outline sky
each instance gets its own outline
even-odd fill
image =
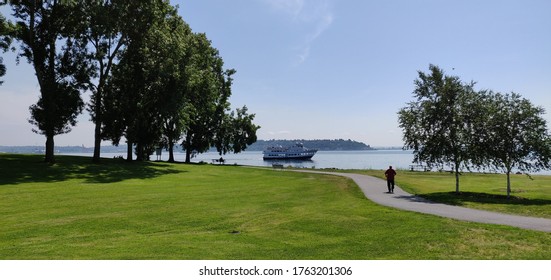
[[[205,33],[219,51],[227,68],[236,69],[230,102],[233,108],[247,106],[256,116],[254,122],[261,127],[257,133],[259,139],[352,139],[375,147],[402,146],[402,132],[398,125],[397,112],[413,99],[414,81],[418,76],[418,71],[428,72],[429,64],[434,64],[465,82],[476,81],[476,90],[489,89],[504,93],[516,92],[551,113],[551,1],[543,0],[374,0],[370,1],[356,0],[171,0],[172,5],[179,5],[178,12],[195,32]],[[9,70],[0,89],[0,145],[44,145],[45,137],[31,132],[29,106],[38,101],[39,89],[33,69],[24,61],[15,66],[15,53],[2,54]],[[93,124],[84,113],[71,133],[55,137],[57,146],[79,145],[93,146]],[[548,112],[544,117],[551,128],[551,118]]]

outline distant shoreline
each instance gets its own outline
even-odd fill
[[[270,146],[279,145],[284,146],[291,145],[298,142],[302,143],[307,147],[317,149],[321,151],[350,151],[373,150],[402,150],[402,147],[374,147],[358,141],[338,139],[334,140],[322,139],[324,140],[314,140],[296,139],[294,140],[259,140],[247,148],[246,151],[261,151]],[[15,153],[38,154],[44,153],[45,146],[26,145],[28,146],[0,146],[0,153]],[[94,149],[93,147],[87,147],[83,145],[79,146],[75,145],[76,146],[55,146],[54,150],[57,153],[92,153]],[[101,153],[127,153],[127,146],[124,144],[117,146],[101,146]],[[183,151],[182,147],[178,146],[174,148],[177,151]]]

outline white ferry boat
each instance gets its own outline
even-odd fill
[[[282,159],[309,160],[315,155],[318,150],[316,149],[309,149],[304,147],[302,143],[298,143],[294,145],[289,147],[276,146],[278,147],[270,147],[266,148],[263,152],[263,159],[267,160],[268,159]]]

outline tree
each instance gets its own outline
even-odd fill
[[[164,58],[159,66],[158,71],[160,75],[159,90],[160,98],[162,98],[160,111],[162,120],[162,133],[163,137],[161,143],[169,152],[169,162],[174,162],[174,145],[181,139],[184,129],[190,120],[188,110],[190,103],[188,98],[190,94],[188,86],[190,77],[190,71],[188,71],[191,61],[192,52],[191,43],[193,36],[191,29],[174,10],[172,15],[168,17],[159,32],[160,39],[164,42],[163,51],[162,51]]]
[[[229,152],[239,153],[245,150],[250,145],[256,142],[257,138],[256,132],[260,127],[254,124],[253,121],[256,114],[247,114],[248,108],[244,106],[236,110],[237,113],[233,112],[224,116],[215,138],[215,146],[220,155],[226,154]]]
[[[124,61],[130,59],[127,54],[119,64],[113,66],[112,76],[108,80],[104,94],[103,100],[104,104],[103,109],[105,110],[103,114],[102,135],[102,139],[111,140],[113,145],[118,146],[122,137],[125,137],[127,142],[127,154],[126,161],[133,161],[133,142],[136,137],[131,129],[133,118],[137,113],[137,101],[138,97],[135,93],[140,86],[142,80],[132,81],[137,76],[134,73],[134,68]]]
[[[213,140],[217,125],[220,121],[221,109],[228,106],[227,99],[231,93],[226,88],[225,80],[233,74],[233,70],[224,72],[223,67],[223,61],[219,54],[218,50],[212,47],[205,34],[194,34],[191,42],[192,52],[191,62],[188,69],[189,73],[189,95],[187,98],[190,106],[186,106],[189,122],[183,131],[184,137],[182,145],[186,153],[185,163],[189,163],[193,152],[201,153],[207,151],[213,144]]]
[[[248,109],[245,105],[241,108],[236,110],[237,112],[236,116],[232,122],[233,126],[232,133],[232,145],[231,150],[235,153],[239,153],[245,150],[247,146],[248,146],[256,142],[257,138],[256,131],[261,127],[254,124],[253,121],[255,117],[255,114],[248,114]],[[232,116],[233,118],[233,111]]]
[[[141,11],[152,11],[151,16],[146,25],[139,28],[139,32],[130,32],[127,39],[127,45],[121,53],[119,62],[113,66],[113,72],[106,84],[106,90],[103,99],[103,138],[112,140],[116,145],[124,135],[128,143],[128,160],[132,158],[131,147],[135,145],[138,160],[146,160],[153,149],[164,145],[169,151],[169,161],[174,161],[174,144],[183,137],[182,144],[186,153],[186,162],[190,162],[192,153],[208,151],[215,143],[215,138],[223,128],[232,129],[238,125],[239,136],[235,135],[236,142],[233,150],[242,150],[256,138],[256,126],[252,125],[253,115],[247,115],[246,107],[238,111],[238,117],[235,122],[228,113],[230,105],[228,101],[231,94],[232,75],[236,72],[232,69],[223,70],[223,61],[218,52],[204,34],[194,34],[189,27],[177,14],[175,9],[163,1],[157,1],[157,5]]]
[[[524,172],[537,171],[550,168],[551,156],[551,137],[548,131],[546,121],[542,116],[545,112],[543,108],[532,105],[530,101],[515,93],[507,94],[494,93],[490,91],[487,96],[487,105],[486,118],[481,132],[485,140],[480,151],[485,157],[486,164],[504,172],[507,176],[507,197],[510,197],[511,187],[510,175],[514,168]]]
[[[118,56],[127,44],[127,33],[130,28],[135,28],[134,21],[138,16],[133,13],[137,7],[142,1],[136,1],[88,0],[84,1],[79,1],[80,19],[79,25],[80,36],[78,37],[83,47],[82,52],[86,53],[91,63],[94,67],[88,80],[88,84],[92,92],[89,108],[92,120],[95,124],[94,137],[94,146],[93,161],[98,162],[100,158],[100,152],[102,137],[102,133],[101,128],[103,123],[104,107],[104,102],[103,98],[108,78],[111,74],[112,68]]]
[[[12,27],[6,19],[1,13],[0,16],[0,52],[7,52],[11,44],[13,34],[12,33]],[[6,67],[3,63],[3,57],[0,56],[0,77],[3,77],[6,73]],[[0,85],[2,85],[4,81],[0,80]],[[5,4],[0,4],[0,6],[4,5]]]
[[[214,142],[210,145],[216,147],[220,155],[226,154],[227,152],[231,151],[231,146],[234,117],[234,112],[229,113],[230,109],[230,105],[229,99],[232,93],[231,88],[233,81],[232,74],[233,76],[236,72],[233,68],[217,75],[220,84],[219,95],[216,106],[214,124]]]
[[[399,112],[399,125],[404,131],[404,148],[414,150],[414,162],[419,163],[424,162],[431,167],[435,165],[440,167],[449,166],[453,169],[456,179],[456,192],[459,193],[459,178],[461,168],[469,168],[473,146],[471,137],[475,134],[472,129],[478,126],[477,115],[470,114],[467,110],[479,98],[473,89],[474,83],[466,84],[462,83],[458,77],[445,75],[441,69],[434,65],[429,65],[429,75],[419,71],[419,78],[415,80],[415,89],[413,94],[416,100],[409,103],[408,107],[402,108]]]
[[[14,16],[17,20],[17,33],[16,38],[21,44],[21,51],[20,56],[27,58],[28,62],[34,67],[40,88],[41,95],[38,102],[30,107],[31,115],[29,122],[38,127],[32,131],[46,136],[46,145],[45,162],[54,163],[54,136],[59,134],[68,133],[76,123],[76,118],[82,111],[84,104],[80,96],[80,91],[86,88],[83,82],[84,78],[89,76],[89,68],[86,63],[86,59],[78,50],[82,48],[74,39],[76,22],[75,11],[77,10],[71,1],[52,1],[10,1]]]
[[[233,111],[229,114],[230,106],[229,99],[232,93],[231,88],[233,81],[232,74],[233,76],[236,72],[233,68],[222,72],[217,72],[217,79],[219,87],[215,113],[214,126],[214,138],[211,146],[215,146],[221,156],[230,152],[238,153],[246,149],[247,146],[253,144],[257,139],[256,132],[260,127],[253,124],[255,114],[248,115],[246,106],[237,109],[237,114]]]
[[[139,17],[149,17],[147,21],[140,20],[137,24],[144,23],[138,32],[130,32],[128,36],[128,45],[121,54],[120,62],[114,66],[113,74],[104,98],[105,121],[103,127],[104,137],[111,139],[116,145],[122,136],[126,138],[129,146],[128,159],[132,159],[131,146],[136,145],[137,160],[147,160],[151,151],[161,144],[161,139],[163,128],[176,130],[170,132],[167,142],[173,143],[181,132],[178,131],[180,111],[183,101],[182,95],[185,82],[185,76],[181,68],[185,66],[186,39],[191,33],[190,29],[177,14],[176,10],[165,1],[157,1],[140,11],[146,14]]]
[[[154,87],[154,74],[157,69],[156,61],[149,56],[147,44],[133,37],[133,42],[126,48],[120,61],[113,69],[113,75],[108,84],[108,89],[105,93],[104,99],[105,103],[104,107],[105,111],[102,137],[113,141],[116,146],[124,135],[128,144],[127,160],[131,161],[133,157],[132,149],[135,145],[136,160],[146,160],[149,155],[147,151],[152,149],[152,145],[160,139],[160,109],[158,93]]]

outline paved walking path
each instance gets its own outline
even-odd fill
[[[335,175],[351,178],[361,189],[367,198],[379,204],[405,210],[418,212],[456,219],[466,221],[504,225],[546,232],[551,232],[551,219],[520,216],[467,208],[432,202],[417,196],[412,195],[404,191],[396,186],[393,194],[387,193],[386,181],[381,179],[366,175],[343,173],[301,170],[298,172],[317,173]]]

